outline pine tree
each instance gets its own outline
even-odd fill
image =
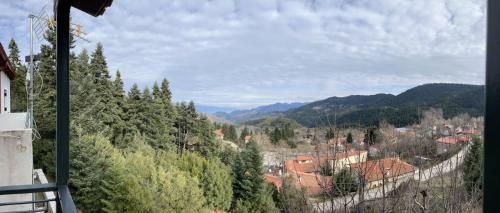
[[[127,133],[126,137],[127,137],[126,141],[131,141],[133,137],[134,137],[136,133],[141,133],[141,126],[143,118],[142,117],[143,115],[141,103],[142,99],[142,94],[137,84],[133,84],[129,92],[128,93],[126,101],[127,107],[127,111],[125,112],[127,116],[127,120],[126,121],[129,126],[133,126],[137,131],[138,132],[134,133],[135,132]]]
[[[344,196],[348,194],[357,190],[358,186],[358,185],[352,174],[349,170],[345,169],[342,169],[339,173],[335,175],[335,184],[334,191],[333,193],[340,196]]]
[[[76,57],[71,53],[70,60],[70,98],[71,132],[73,136],[82,136],[91,133],[97,133],[103,131],[105,127],[101,120],[96,115],[96,109],[100,108],[95,106],[99,104],[97,97],[89,94],[95,94],[96,90],[92,75],[89,74],[89,57],[85,49]]]
[[[483,158],[482,153],[483,153],[482,146],[480,142],[479,138],[474,138],[474,139],[469,151],[464,160],[464,167],[463,172],[464,184],[467,191],[470,195],[474,195],[478,196],[480,191],[482,190],[482,162]]]
[[[41,89],[38,91],[34,91],[39,95],[35,98],[34,105],[34,113],[35,127],[41,137],[33,142],[34,164],[36,168],[43,168],[48,175],[54,175],[55,171],[54,167],[55,163],[54,150],[55,152],[55,131],[56,109],[56,81],[55,76],[56,68],[55,57],[56,59],[55,42],[55,28],[49,27],[44,37],[49,43],[41,45],[41,58],[37,68],[39,78],[35,78],[34,87]]]
[[[16,71],[16,75],[15,79],[11,83],[11,112],[25,112],[27,109],[27,101],[26,82],[26,78],[27,68],[21,63],[19,54],[20,54],[18,47],[14,39],[11,39],[8,46],[9,50],[9,59],[12,65]]]
[[[250,135],[250,133],[247,127],[245,126],[242,131],[240,135],[240,142],[245,142],[245,137],[248,135]]]
[[[346,143],[352,144],[353,142],[353,137],[351,132],[350,131],[347,135],[346,141],[348,142]]]
[[[113,97],[113,89],[111,79],[103,51],[103,47],[101,43],[98,43],[93,53],[92,52],[89,68],[90,66],[90,71],[94,76],[94,81],[96,90],[96,94],[95,94],[98,98],[98,102],[96,106],[96,115],[110,130],[105,134],[111,138],[113,138],[113,124],[122,122],[121,119],[118,105],[117,104]]]
[[[325,136],[326,139],[329,140],[333,139],[335,137],[335,133],[333,129],[334,128],[328,128]]]
[[[239,202],[243,202],[243,204],[253,212],[271,212],[275,209],[272,199],[271,193],[264,179],[264,174],[262,170],[262,162],[263,160],[258,145],[252,141],[247,144],[245,150],[236,159],[233,170],[233,192],[234,196],[233,205],[235,208]]]
[[[117,69],[115,76],[115,78],[112,84],[112,92],[113,100],[116,106],[116,110],[114,113],[115,116],[117,116],[114,123],[112,125],[113,132],[111,140],[113,144],[121,143],[121,145],[126,144],[126,136],[131,133],[135,132],[135,128],[126,123],[128,117],[125,112],[129,109],[126,101],[125,92],[123,88],[124,86],[123,80],[121,78],[121,74]]]

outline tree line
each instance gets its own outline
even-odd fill
[[[262,156],[256,143],[250,143],[240,154],[216,141],[214,134],[215,127],[208,119],[197,112],[193,102],[174,103],[167,79],[154,83],[151,89],[147,86],[141,89],[137,84],[133,84],[128,92],[125,92],[122,77],[118,70],[112,79],[107,63],[102,43],[98,43],[90,55],[86,50],[76,53],[72,50],[70,57],[70,114],[71,118],[70,165],[70,188],[77,207],[84,212],[207,212],[215,210],[228,211],[228,210],[270,212],[276,211],[271,189],[265,181],[262,169]],[[41,58],[35,67],[35,95],[34,113],[36,134],[33,141],[34,167],[43,169],[50,178],[55,176],[55,142],[56,86],[55,71],[56,63],[55,28],[49,28],[45,35],[46,43],[41,45]],[[17,71],[18,76],[12,83],[12,112],[22,112],[26,111],[26,93],[25,86],[26,66],[21,63],[19,50],[15,41],[11,40],[9,44],[9,56]],[[75,48],[75,42],[71,41],[71,47]]]

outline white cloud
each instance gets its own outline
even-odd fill
[[[97,40],[103,43],[111,71],[121,69],[128,87],[135,81],[144,86],[164,77],[170,79],[175,100],[194,100],[198,103],[243,107],[266,103],[292,101],[309,101],[336,95],[387,93],[397,93],[409,87],[428,82],[455,82],[484,84],[485,19],[485,1],[475,0],[388,0],[382,1],[360,0],[203,0],[146,1],[116,0],[103,17],[95,18],[73,10],[73,20],[82,24],[92,43],[79,42],[79,48],[93,49]],[[42,6],[34,0],[26,1],[13,1],[0,5],[0,11],[8,11],[0,15],[0,41],[6,43],[10,37],[15,37],[25,51],[27,46],[27,13]]]

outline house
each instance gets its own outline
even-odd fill
[[[214,133],[216,137],[216,139],[220,140],[224,140],[224,132],[223,134],[222,129],[218,129],[214,131]]]
[[[454,126],[450,124],[444,124],[441,129],[440,131],[441,135],[448,136],[450,136],[454,131]]]
[[[336,157],[331,159],[329,159],[330,167],[336,169],[333,171],[338,172],[343,169],[348,167],[351,164],[364,162],[366,161],[368,156],[368,152],[363,150],[364,151],[354,150],[350,150],[348,151],[342,151],[338,153],[336,153]]]
[[[282,181],[280,177],[269,174],[265,174],[265,180],[270,183],[274,184],[278,189],[280,189],[282,185]]]
[[[298,156],[294,159],[285,160],[284,165],[285,173],[295,172],[312,173],[318,173],[323,166],[329,166],[337,172],[344,168],[353,163],[358,163],[363,162],[367,160],[367,151],[350,150],[348,151],[341,151],[336,153],[335,156],[331,155],[317,155],[319,156],[306,155]]]
[[[457,135],[466,136],[481,136],[481,132],[479,130],[471,129],[465,129],[467,130],[462,130],[458,132],[457,131]]]
[[[363,182],[364,186],[369,189],[382,186],[384,183],[395,183],[398,181],[402,181],[413,177],[415,171],[415,167],[403,161],[398,158],[384,158],[386,159],[373,160],[354,164],[350,164],[351,168],[358,177],[357,179]]]
[[[0,87],[1,91],[0,100],[0,113],[9,113],[10,111],[10,81],[14,79],[16,75],[14,67],[10,62],[8,57],[1,43],[0,44]]]
[[[461,136],[448,136],[439,138],[436,140],[437,148],[437,154],[442,154],[451,150],[457,148],[460,143],[465,143],[473,141],[471,140],[473,139],[469,136],[463,135]]]

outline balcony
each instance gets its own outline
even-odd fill
[[[73,0],[54,0],[54,14],[56,18],[56,25],[57,31],[56,35],[57,41],[56,43],[57,47],[56,72],[57,84],[56,88],[57,100],[56,127],[57,131],[56,136],[57,143],[56,148],[56,172],[55,183],[46,183],[43,179],[40,184],[0,186],[0,196],[8,196],[17,198],[12,202],[4,202],[0,203],[0,211],[17,212],[53,212],[52,207],[55,201],[55,212],[77,212],[76,208],[68,188],[69,170],[69,128],[70,124],[69,119],[69,58],[70,14],[70,8],[74,7],[93,16],[98,16],[103,14],[106,8],[111,5],[112,0],[89,0],[85,1]],[[45,193],[44,199],[35,199],[32,197],[36,193]],[[40,173],[37,173],[37,178],[44,179]],[[51,196],[48,192],[55,192],[55,196]],[[41,206],[33,204],[45,204],[40,208],[34,206]],[[30,133],[31,129],[21,131]],[[32,168],[28,167],[27,169],[31,173]],[[32,151],[27,148],[23,152]],[[10,125],[14,122],[4,122]],[[29,140],[31,140],[31,134],[28,134]],[[12,136],[17,137],[14,133]],[[26,177],[31,178],[32,175]],[[26,199],[22,201],[17,200]]]

